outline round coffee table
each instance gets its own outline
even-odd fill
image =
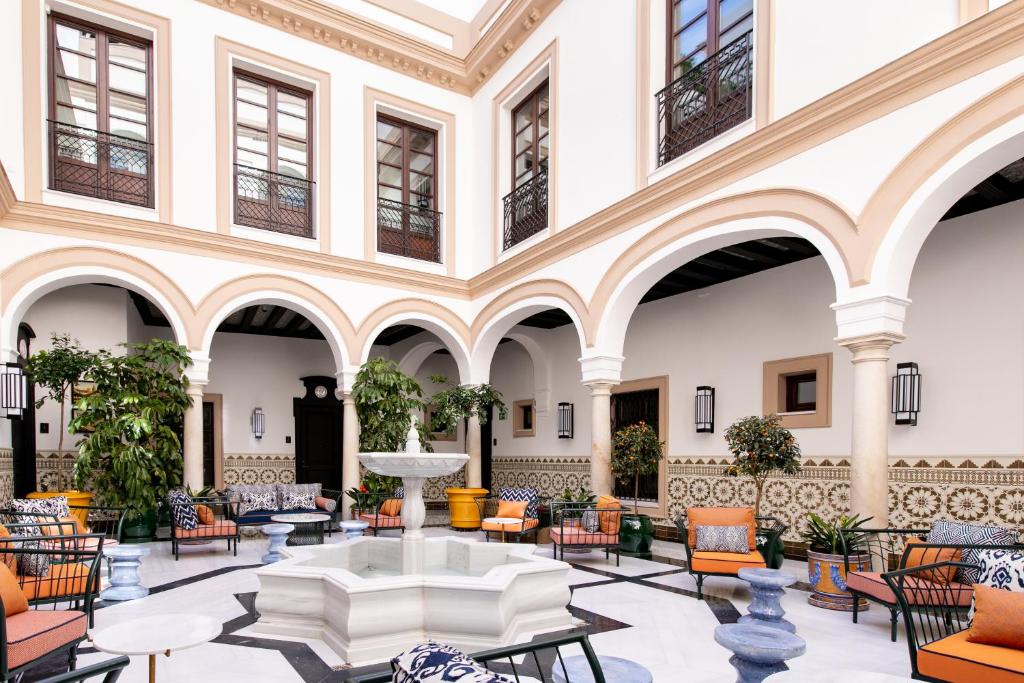
[[[501,525],[501,536],[503,544],[506,539],[506,534],[505,525],[517,525],[521,528],[525,521],[519,518],[497,517],[492,517],[481,520],[485,523],[491,523]],[[518,531],[518,529],[513,529],[513,531]]]
[[[271,524],[266,524],[261,527],[262,532],[269,538],[269,543],[267,553],[262,556],[261,561],[265,564],[269,564],[281,560],[280,550],[286,543],[288,536],[295,528],[292,524],[280,523],[273,523]]]
[[[96,649],[110,654],[127,655],[149,655],[149,683],[156,683],[156,655],[163,653],[168,658],[172,651],[194,647],[210,641],[221,634],[222,624],[218,620],[204,615],[186,614],[166,614],[130,620],[92,632],[89,638]]]
[[[294,525],[295,529],[289,536],[287,542],[287,546],[318,545],[324,543],[324,523],[330,521],[330,516],[325,514],[309,513],[276,514],[270,517],[271,521],[281,523]]]
[[[110,559],[111,565],[110,586],[102,591],[99,597],[106,601],[122,601],[138,599],[147,596],[149,592],[148,588],[141,585],[138,570],[141,564],[141,558],[150,554],[150,548],[140,545],[127,544],[114,546],[103,550],[103,555]]]
[[[347,539],[350,540],[362,537],[365,529],[369,526],[368,522],[360,520],[349,520],[339,522],[339,526],[344,533]]]

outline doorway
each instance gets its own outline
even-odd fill
[[[206,393],[203,398],[203,485],[212,487],[218,490],[223,487],[223,441],[222,418],[222,394]]]
[[[650,378],[623,382],[612,389],[610,412],[612,434],[623,428],[643,421],[650,425],[657,433],[661,442],[667,442],[667,421],[665,413],[668,397],[667,377]],[[639,499],[641,504],[655,505],[660,506],[664,498],[663,493],[665,481],[665,460],[663,459],[657,472],[640,478]],[[615,479],[614,492],[618,498],[632,500],[634,493],[632,482],[625,483]]]
[[[35,384],[26,380],[25,406],[20,417],[10,417],[12,438],[13,496],[20,498],[37,489],[36,457]],[[31,354],[31,344],[36,335],[29,325],[23,323],[19,326],[17,338],[18,365],[23,367]]]
[[[491,491],[492,489],[492,464],[493,442],[493,419],[494,413],[493,406],[488,406],[486,410],[486,422],[482,424],[480,429],[481,435],[480,439],[481,447],[481,487]]]
[[[310,376],[301,378],[307,392],[303,397],[293,399],[293,409],[295,420],[295,477],[297,483],[320,483],[324,489],[342,490],[342,404],[335,395],[337,384],[335,377]]]

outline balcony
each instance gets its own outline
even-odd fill
[[[48,119],[50,189],[145,207],[153,207],[152,160],[152,145],[145,142]]]
[[[235,224],[308,239],[313,237],[313,190],[314,182],[300,178],[271,172],[235,163]]]
[[[659,136],[658,165],[663,165],[748,119],[752,114],[752,32],[748,32],[684,74],[657,94]]]
[[[544,167],[528,181],[503,198],[503,250],[506,250],[547,228],[548,224],[548,169]]]
[[[378,252],[440,263],[440,239],[441,213],[428,208],[410,205],[378,197],[377,219],[378,231]]]

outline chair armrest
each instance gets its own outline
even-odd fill
[[[120,657],[77,669],[77,670],[59,674],[40,680],[39,683],[79,683],[87,679],[104,675],[102,683],[114,683],[129,663],[129,657],[125,656]]]

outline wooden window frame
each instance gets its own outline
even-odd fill
[[[778,414],[784,427],[791,429],[802,428],[826,428],[831,426],[832,409],[833,353],[813,355],[768,361],[763,362],[763,414]],[[814,373],[816,384],[816,398],[814,411],[786,412],[787,377],[806,375]]]
[[[511,133],[511,183],[513,191],[534,179],[538,173],[540,168],[547,168],[549,156],[545,156],[540,162],[539,114],[538,110],[541,92],[546,89],[548,93],[548,110],[549,120],[548,131],[544,137],[551,138],[551,119],[550,78],[545,78],[542,82],[520,101],[511,111],[510,127]],[[530,177],[520,183],[516,173],[516,162],[519,157],[524,155],[531,152],[536,162],[535,166],[522,174],[524,178],[528,173]],[[533,128],[533,138],[529,148],[517,154],[516,147],[518,134],[529,128]],[[531,108],[531,122],[518,131],[516,128],[516,115],[528,106]]]
[[[449,432],[439,432],[431,431],[431,440],[443,442],[456,442],[458,439],[457,428]],[[424,407],[424,415],[423,419],[428,428],[432,425],[433,416],[437,408],[435,404],[431,403]]]
[[[802,412],[812,412],[816,410],[816,400],[811,402],[800,402],[799,397],[799,389],[801,384],[813,381],[817,383],[817,373],[813,371],[802,373],[790,374],[782,376],[781,380],[785,382],[785,412],[789,413]]]
[[[667,13],[666,18],[666,83],[671,83],[681,76],[674,76],[675,67],[700,50],[695,50],[689,54],[679,59],[675,59],[675,38],[704,17],[707,16],[707,41],[705,45],[705,59],[717,53],[722,47],[719,43],[722,34],[734,28],[741,23],[754,16],[754,6],[757,0],[752,0],[750,12],[745,14],[727,27],[719,28],[719,8],[720,0],[706,0],[706,7],[704,11],[696,16],[677,30],[674,29],[673,15],[675,6],[681,4],[683,0],[666,0]]]
[[[519,400],[513,402],[513,438],[532,437],[536,434],[537,417],[536,404],[532,398],[528,400]],[[524,427],[523,422],[523,409],[528,407],[531,411],[531,424],[529,428]]]
[[[279,173],[277,160],[278,154],[277,94],[279,90],[291,95],[306,98],[306,161],[307,175],[305,181],[315,183],[313,161],[314,132],[313,127],[313,92],[300,87],[267,77],[236,66],[232,70],[232,126],[231,130],[233,163],[238,164],[238,144],[237,140],[238,126],[237,106],[238,98],[237,85],[240,78],[268,87],[267,109],[268,113],[267,146],[268,172]],[[284,134],[285,139],[296,139]]]
[[[409,200],[412,193],[418,196],[426,196],[421,193],[413,193],[409,187],[408,176],[413,171],[419,175],[429,175],[411,169],[409,164],[410,154],[409,136],[408,132],[414,130],[418,132],[429,134],[433,140],[433,171],[429,174],[431,182],[430,206],[417,208],[426,208],[433,211],[438,211],[437,204],[437,180],[440,163],[440,158],[438,144],[438,130],[418,124],[378,111],[376,117],[376,123],[382,122],[403,129],[402,156],[402,164],[401,169],[403,188],[397,188],[392,185],[384,184],[384,186],[394,189],[400,189],[402,194],[402,205],[413,206]],[[380,186],[379,165],[382,163],[378,152],[375,156],[377,195],[380,199]],[[395,144],[375,138],[375,143]],[[392,168],[399,168],[391,164],[384,164]]]

